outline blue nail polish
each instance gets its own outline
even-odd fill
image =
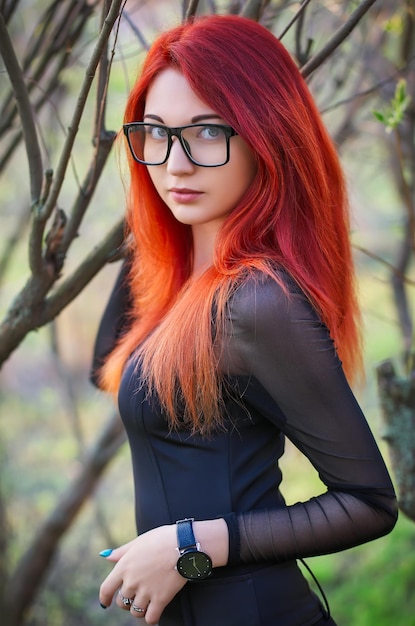
[[[107,557],[110,556],[113,551],[113,549],[105,549],[99,553],[99,556],[103,557]]]
[[[107,608],[104,604],[100,603],[100,605],[102,609],[106,609]]]

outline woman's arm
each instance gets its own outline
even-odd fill
[[[242,513],[228,519],[231,535],[231,562],[272,560],[280,561],[342,550],[379,537],[389,532],[395,524],[397,516],[396,498],[388,472],[363,414],[346,380],[327,329],[320,321],[304,295],[287,282],[290,293],[270,278],[262,278],[257,282],[251,281],[237,291],[230,308],[230,329],[227,366],[230,372],[252,376],[258,388],[250,401],[262,394],[270,396],[279,409],[275,413],[275,422],[296,446],[313,463],[328,491],[310,500],[280,509]]]
[[[103,364],[106,358],[115,346],[117,340],[127,328],[128,324],[128,315],[131,305],[131,298],[128,286],[127,276],[129,268],[128,261],[124,261],[113,288],[99,325],[94,347],[93,357],[90,374],[90,380],[95,386],[99,387],[99,371]]]

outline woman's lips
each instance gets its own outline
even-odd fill
[[[202,194],[203,192],[191,189],[183,188],[171,188],[169,191],[172,198],[175,202],[180,203],[191,203],[198,199]]]

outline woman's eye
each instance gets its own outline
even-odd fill
[[[203,139],[208,140],[212,140],[220,138],[222,135],[222,129],[216,127],[206,126],[201,129],[200,133],[200,137]]]
[[[149,129],[149,133],[151,137],[151,138],[159,140],[161,139],[163,140],[167,138],[168,134],[166,129],[162,127],[150,127]]]

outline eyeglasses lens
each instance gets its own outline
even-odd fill
[[[194,163],[206,166],[216,166],[224,164],[228,157],[228,137],[225,131],[221,126],[213,125],[194,125],[181,129],[182,146],[188,155]],[[169,133],[167,127],[150,124],[134,125],[128,130],[130,145],[135,157],[141,162],[150,165],[157,165],[165,162],[169,148]],[[173,135],[172,140],[178,140]]]

